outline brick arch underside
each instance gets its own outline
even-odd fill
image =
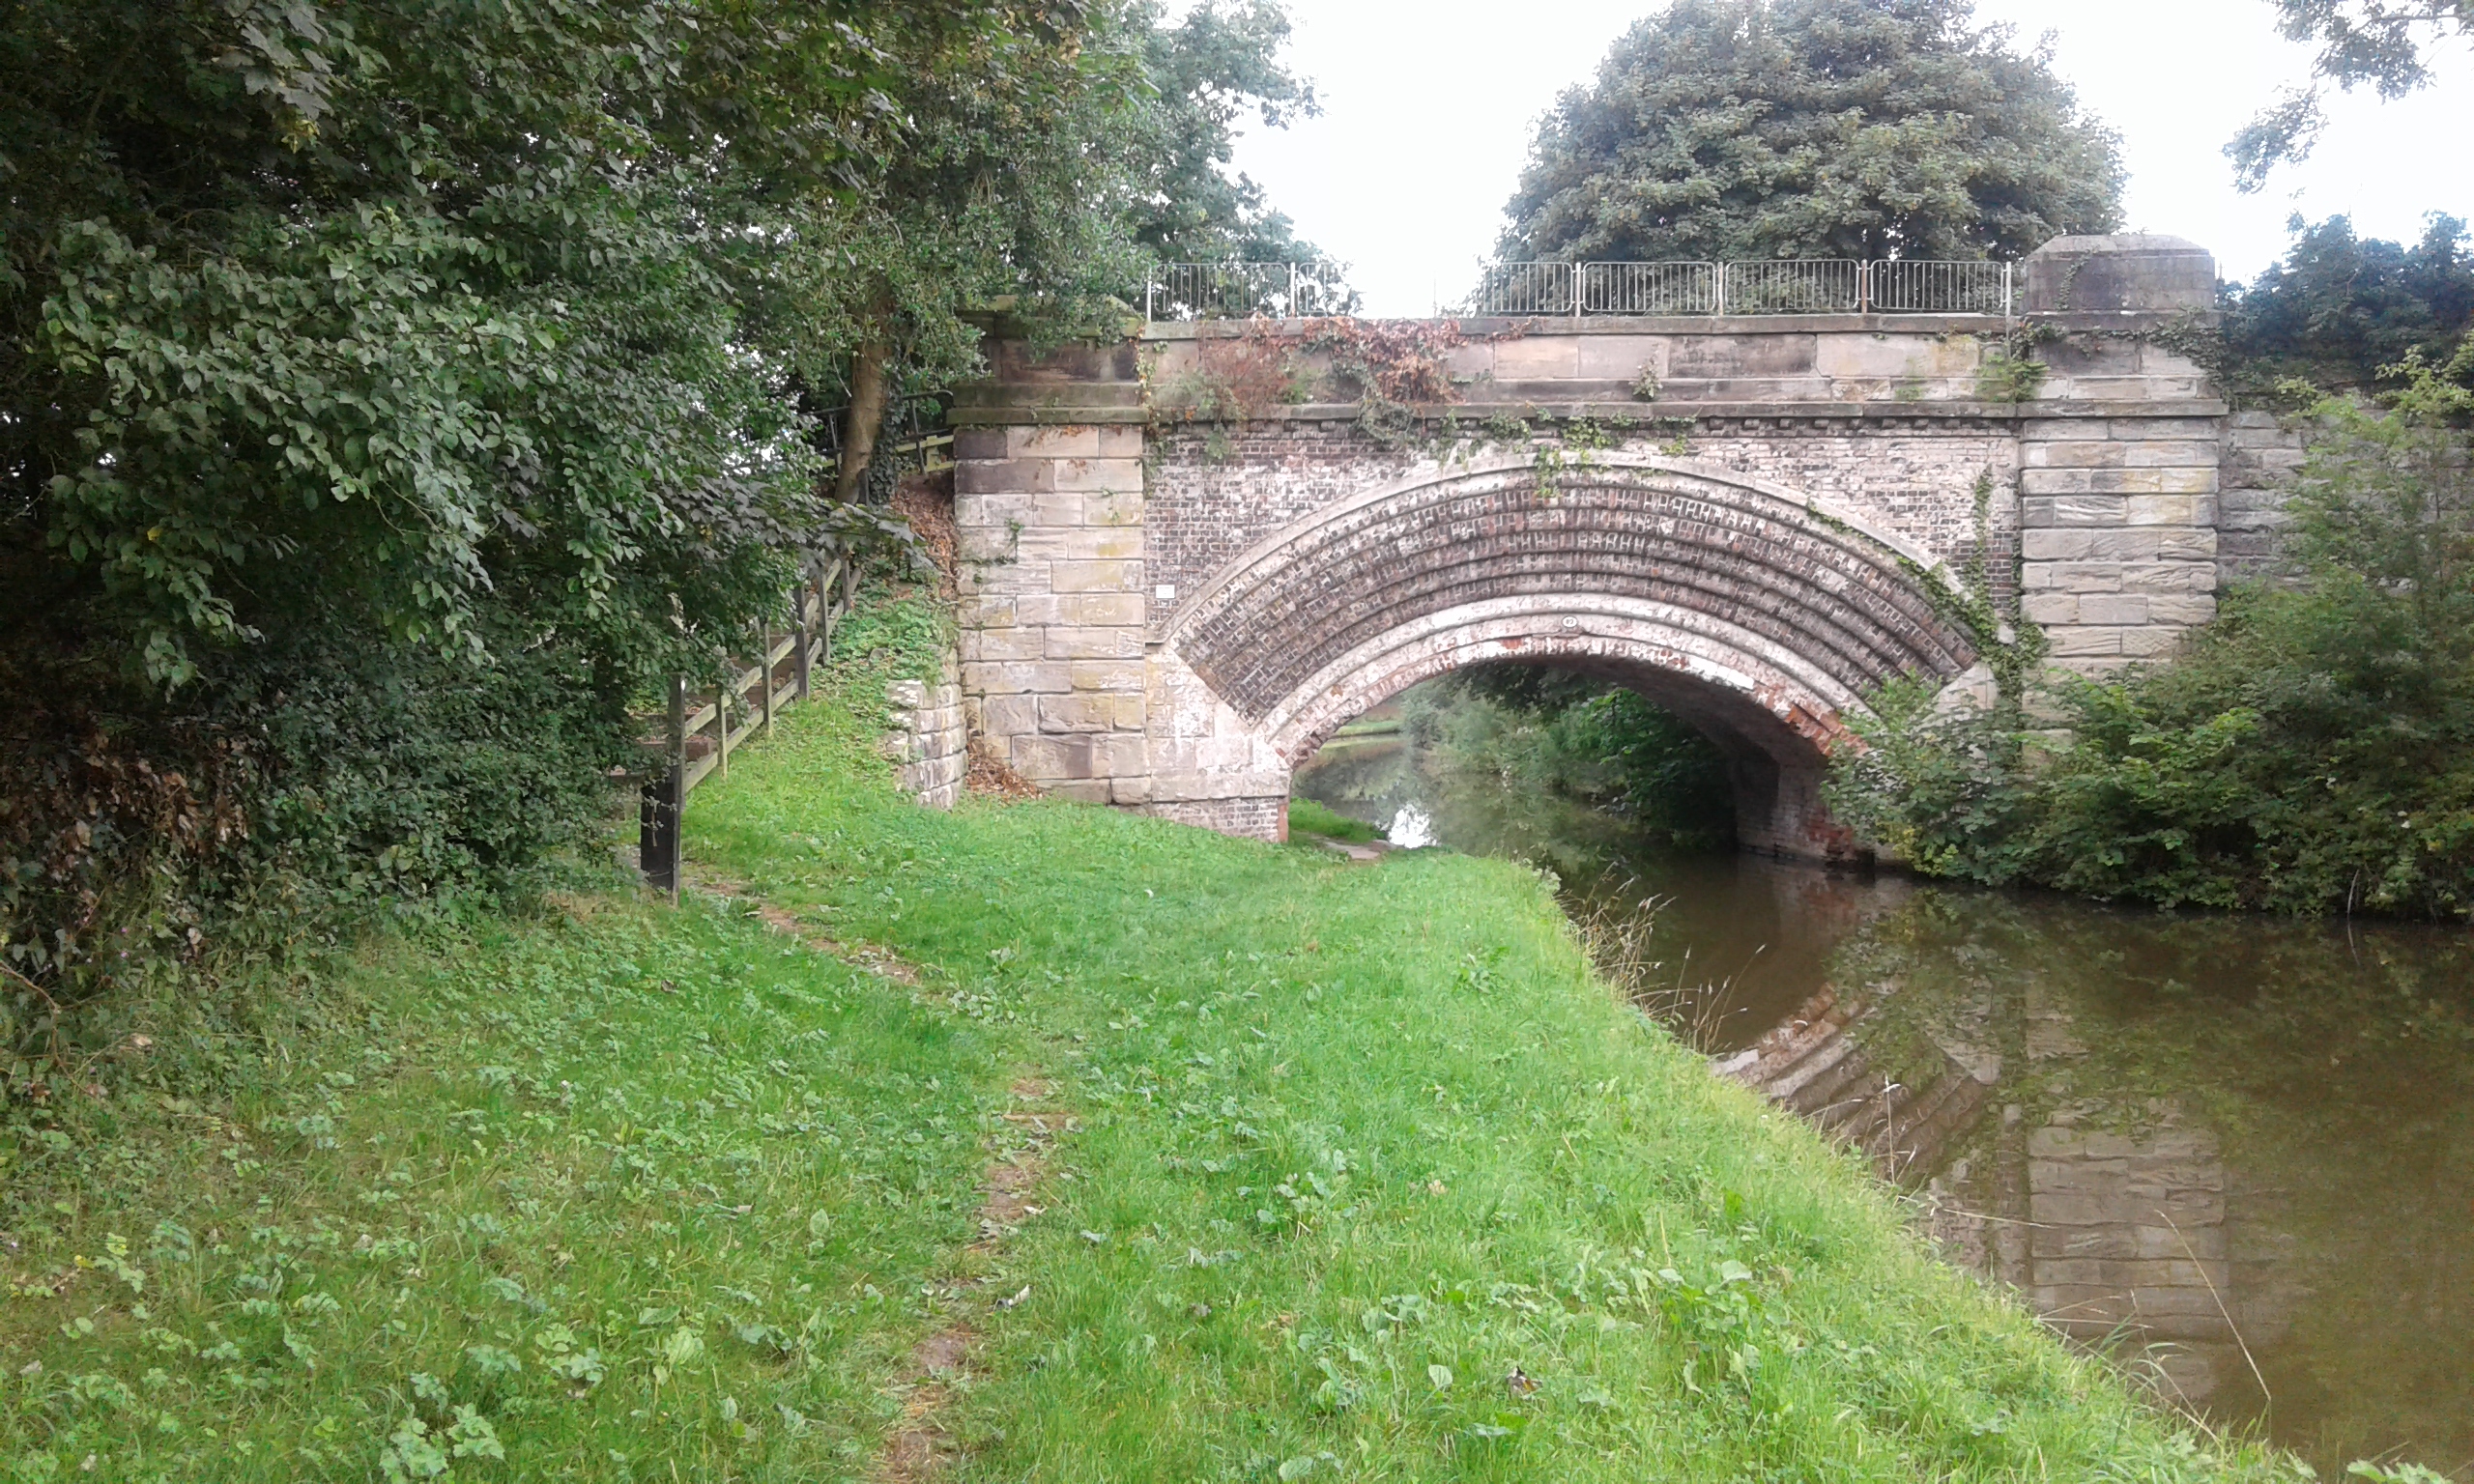
[[[1463,472],[1344,503],[1257,547],[1223,572],[1165,635],[1176,655],[1251,725],[1289,767],[1300,763],[1348,719],[1415,682],[1473,664],[1540,662],[1600,673],[1639,691],[1707,733],[1731,756],[1745,843],[1803,854],[1831,854],[1844,843],[1818,803],[1819,765],[1841,729],[1839,714],[1873,685],[1906,671],[1954,678],[1975,661],[1971,646],[1923,592],[1918,571],[1927,558],[1780,491],[1661,461],[1561,470],[1547,492],[1527,464]]]
[[[1339,661],[1298,703],[1266,717],[1267,741],[1286,767],[1300,766],[1343,724],[1418,682],[1472,666],[1507,663],[1547,665],[1601,676],[1642,694],[1710,737],[1727,760],[1739,839],[1748,847],[1788,855],[1829,858],[1847,853],[1856,843],[1829,816],[1820,795],[1827,754],[1844,731],[1837,711],[1854,697],[1837,698],[1785,656],[1764,656],[1697,617],[1583,594],[1557,594],[1523,600],[1501,600],[1447,611],[1392,630]]]
[[[1902,671],[1955,677],[1975,660],[1968,638],[1938,611],[1916,575],[1919,556],[1843,519],[1813,511],[1791,494],[1660,461],[1561,469],[1545,490],[1528,465],[1448,474],[1314,516],[1235,560],[1173,624],[1168,637],[1181,656],[1219,696],[1253,724],[1300,708],[1316,678],[1391,634],[1447,613],[1510,602],[1528,609],[1566,603],[1577,616],[1609,605],[1673,617],[1676,627],[1766,660],[1783,657],[1835,706]]]

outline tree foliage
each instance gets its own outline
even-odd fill
[[[2369,388],[2414,354],[2434,364],[2448,361],[2474,320],[2474,260],[2463,220],[2433,213],[2421,242],[2410,245],[2356,236],[2347,217],[2336,216],[2315,225],[2296,215],[2288,225],[2294,237],[2284,258],[2229,299],[2224,330],[2228,348],[2250,380],[2302,379],[2324,388]]]
[[[684,586],[689,624],[744,612],[694,575],[814,520],[815,464],[785,385],[832,381],[880,283],[899,277],[925,323],[975,289],[1063,286],[1108,260],[1079,160],[1053,121],[1106,80],[1107,62],[1039,6],[1000,1],[872,8],[479,3],[237,7],[201,3],[20,6],[5,36],[14,73],[39,81],[9,107],[9,476],[21,517],[14,533],[91,579],[99,614],[133,628],[155,679],[188,678],[195,644],[245,640],[288,617],[412,641],[473,642],[477,603],[513,599],[538,622],[618,631],[670,630],[667,594]],[[999,163],[1050,175],[1017,196],[989,189]],[[895,240],[899,214],[943,223]]]
[[[1645,836],[1661,843],[1702,850],[1726,848],[1735,839],[1734,800],[1727,758],[1705,735],[1636,692],[1598,675],[1540,665],[1492,664],[1453,671],[1437,686],[1434,699],[1416,721],[1427,744],[1456,769],[1494,776],[1618,812]]]
[[[2287,92],[2254,118],[2225,148],[2242,190],[2258,191],[2277,166],[2306,159],[2325,127],[2323,104],[2328,84],[2345,92],[2367,85],[2385,100],[2403,97],[2435,82],[2433,65],[2452,42],[2474,41],[2474,4],[2466,0],[2275,0],[2280,32],[2291,41],[2316,46],[2310,84]]]
[[[1134,236],[1163,262],[1305,262],[1322,257],[1313,245],[1297,240],[1289,217],[1267,207],[1261,186],[1232,168],[1235,134],[1249,117],[1275,129],[1320,112],[1313,89],[1280,60],[1291,30],[1287,15],[1276,0],[1205,0],[1173,24],[1165,22],[1156,4],[1148,6],[1145,60],[1151,93],[1132,166],[1136,183]]]
[[[2122,173],[2114,135],[2086,116],[2044,54],[2013,51],[2007,28],[1977,26],[1970,0],[1681,0],[1639,22],[1614,46],[1592,84],[1566,92],[1540,125],[1499,247],[1506,258],[1656,260],[1799,257],[1961,259],[2021,255],[2058,234],[2111,230],[2117,221]]]
[[[2291,502],[2290,573],[2232,591],[2217,623],[2194,636],[2176,660],[2103,681],[2064,681],[2053,699],[2071,740],[2056,749],[2049,733],[2002,712],[1937,711],[1923,683],[1892,687],[1858,728],[1870,746],[1837,764],[1829,799],[1844,819],[1929,872],[1987,883],[2028,882],[2107,898],[2304,913],[2366,910],[2443,919],[2474,915],[2474,394],[2463,382],[2409,354],[2404,389],[2384,412],[2341,397],[2320,402],[2313,457]],[[2474,371],[2471,354],[2450,371]]]
[[[14,972],[53,984],[139,919],[202,931],[276,870],[291,900],[425,897],[465,884],[501,885],[608,809],[593,778],[629,753],[630,708],[671,672],[705,671],[779,600],[798,548],[880,545],[896,528],[833,498],[822,423],[872,374],[878,391],[945,384],[975,364],[968,310],[1003,294],[1034,327],[1077,324],[1141,276],[1140,214],[1239,221],[1258,201],[1188,206],[1131,168],[1166,115],[1202,106],[1155,86],[1156,17],[1111,0],[25,0],[0,22],[0,677],[20,704],[0,726],[0,944]],[[1303,102],[1296,84],[1245,46],[1278,40],[1277,11],[1229,12],[1220,52],[1170,81]]]

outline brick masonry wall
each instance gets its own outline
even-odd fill
[[[1840,419],[1713,419],[1684,435],[1683,456],[1727,471],[1750,474],[1833,500],[1957,565],[1973,556],[1977,526],[1972,495],[1979,475],[1991,475],[1989,573],[2004,601],[2010,596],[2016,549],[2018,441],[2012,426],[1987,419],[1940,419],[1876,423],[1850,432]],[[1151,463],[1154,497],[1146,517],[1155,622],[1251,544],[1348,496],[1391,483],[1489,446],[1473,442],[1442,457],[1385,448],[1349,421],[1303,420],[1248,424],[1232,436],[1183,431],[1155,436]],[[1672,447],[1672,437],[1640,436],[1620,440],[1613,451],[1648,454]],[[1171,598],[1157,597],[1161,584],[1171,588]]]
[[[1288,838],[1287,810],[1288,800],[1284,794],[1277,797],[1236,798],[1153,803],[1146,812],[1161,817],[1236,837],[1260,840],[1284,841]]]
[[[1922,419],[1905,426],[1869,419],[1859,432],[1822,423],[1716,421],[1685,439],[1689,457],[1732,471],[1747,473],[1832,500],[1965,569],[1976,556],[1978,523],[1974,495],[1979,476],[1989,480],[1984,568],[1998,600],[2007,603],[2014,594],[2018,530],[2019,444],[2013,424],[1990,420]]]
[[[897,787],[923,806],[949,811],[959,802],[967,767],[967,737],[958,660],[948,655],[941,681],[934,684],[912,678],[887,684],[887,729],[883,750],[896,766]]]
[[[1618,611],[1691,613],[1718,633],[1751,636],[1792,653],[1822,674],[1833,699],[1856,696],[1884,676],[1909,671],[1954,675],[1974,662],[1971,644],[1919,592],[1898,551],[1811,515],[1801,503],[1713,476],[1609,457],[1555,471],[1548,483],[1516,454],[1479,461],[1286,535],[1279,551],[1244,568],[1244,581],[1195,595],[1177,620],[1176,652],[1251,721],[1269,716],[1321,674],[1346,676],[1362,667],[1346,659],[1428,617],[1548,602],[1595,626]]]

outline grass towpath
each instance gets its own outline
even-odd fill
[[[846,1473],[872,1454],[893,1407],[881,1387],[931,1320],[923,1293],[972,1235],[985,1145],[1004,1136],[984,1090],[1001,1066],[989,1042],[891,982],[800,948],[730,903],[692,899],[679,911],[610,896],[375,956],[331,989],[330,1024],[270,1054],[249,1084],[215,1100],[125,1096],[87,1115],[80,1169],[41,1171],[42,1200],[15,1188],[4,1253],[12,1290],[0,1319],[0,1477],[146,1479],[817,1478]]]
[[[692,806],[691,855],[746,898],[690,897],[677,910],[616,890],[378,946],[211,1091],[177,1097],[131,1077],[14,1149],[0,1251],[0,1467],[10,1478],[613,1480],[1826,1479],[2185,1479],[2289,1476],[2174,1426],[1916,1245],[1855,1164],[1730,1086],[1604,991],[1537,877],[1507,865],[1422,853],[1354,870],[1327,850],[1258,845],[1046,801],[936,815],[896,800],[873,753],[882,682],[934,634],[923,609],[894,608],[854,628],[824,702],[793,712]],[[991,1164],[1033,1171],[992,1196]]]
[[[1043,802],[941,815],[894,804],[857,757],[866,730],[822,708],[797,721],[692,812],[691,847],[829,933],[894,946],[941,983],[956,1012],[1006,1032],[1082,1122],[1058,1152],[1047,1210],[1018,1236],[995,1287],[1026,1296],[985,1325],[968,1384],[948,1400],[961,1477],[993,1480],[1294,1479],[2219,1479],[2277,1466],[2207,1444],[2129,1399],[2117,1380],[2064,1351],[2019,1310],[1929,1258],[1855,1162],[1740,1092],[1605,991],[1538,876],[1506,864],[1424,853],[1356,870],[1322,850],[1251,844],[1093,809]]]

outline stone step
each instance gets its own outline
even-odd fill
[[[1878,1093],[1881,1080],[1871,1070],[1868,1062],[1852,1042],[1841,1036],[1837,1042],[1850,1048],[1805,1085],[1788,1106],[1804,1115],[1818,1118],[1852,1098],[1869,1098]]]
[[[1833,1030],[1827,1037],[1809,1048],[1779,1075],[1765,1079],[1760,1085],[1761,1090],[1774,1100],[1803,1112],[1799,1101],[1806,1090],[1835,1070],[1855,1050],[1853,1042]]]

